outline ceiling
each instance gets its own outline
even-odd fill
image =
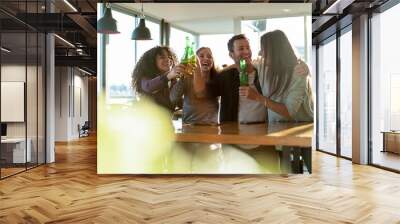
[[[37,49],[35,43],[36,32],[41,33],[47,32],[56,34],[73,45],[67,43],[59,38],[55,38],[55,61],[56,65],[65,66],[78,66],[87,70],[94,74],[96,73],[97,63],[97,53],[96,49],[97,41],[96,25],[97,21],[97,0],[68,0],[69,5],[63,0],[33,0],[35,1],[0,0],[0,21],[2,32],[2,44],[13,51],[7,54],[7,60],[17,61],[25,58],[25,54],[28,60],[35,57]],[[27,28],[31,28],[28,31],[27,46],[25,42],[25,33]],[[46,7],[46,2],[49,3]],[[43,45],[38,46],[43,48]],[[50,7],[52,10],[50,14]]]
[[[234,33],[234,19],[247,19],[270,18],[296,16],[311,15],[311,3],[307,4],[299,3],[276,3],[272,4],[264,3],[186,3],[166,3],[162,4],[158,3],[144,3],[144,14],[160,20],[163,19],[171,24],[198,34],[215,34]],[[141,4],[137,3],[115,3],[119,6],[139,13],[141,9]]]

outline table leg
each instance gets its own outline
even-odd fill
[[[288,174],[292,172],[291,161],[291,148],[289,147],[282,147],[282,151],[280,151],[280,163],[281,173],[284,174]]]
[[[301,152],[301,148],[295,147],[293,149],[293,154],[292,169],[293,173],[299,174],[297,173],[303,173],[302,161],[300,159]]]
[[[309,173],[311,174],[312,172],[312,149],[310,148],[301,148],[302,157]]]

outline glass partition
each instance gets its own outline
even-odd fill
[[[351,29],[349,31],[341,35],[340,40],[340,123],[341,130],[340,132],[341,156],[352,158],[352,34]]]
[[[371,20],[372,30],[372,50],[371,99],[371,112],[372,158],[372,163],[376,165],[396,170],[400,170],[400,105],[398,97],[400,94],[400,71],[398,59],[398,53],[400,49],[398,42],[400,34],[394,27],[397,27],[400,20],[400,3],[384,12],[373,16]]]
[[[336,88],[336,40],[334,36],[331,40],[319,46],[318,51],[319,58],[318,59],[318,94],[318,118],[317,116],[318,122],[318,144],[317,149],[336,154],[336,95],[337,97]]]
[[[29,149],[27,152],[26,135],[27,131],[26,118],[26,82],[27,68],[26,64],[27,58],[27,36],[25,32],[13,33],[1,33],[1,46],[10,52],[2,51],[1,64],[1,120],[2,124],[6,126],[6,130],[2,135],[1,146],[2,178],[26,170],[26,161],[30,162],[31,155]]]
[[[18,20],[11,16],[0,13],[0,39],[1,53],[0,62],[1,100],[0,98],[1,124],[0,165],[0,178],[4,178],[37,166],[39,164],[45,163],[45,70],[44,66],[46,56],[45,47],[46,42],[44,34],[27,24]],[[43,11],[44,1],[26,2],[21,1],[15,9],[20,16],[24,16],[24,12],[33,13],[39,13]],[[1,2],[0,7],[15,3],[9,2]],[[8,20],[7,24],[1,20]]]

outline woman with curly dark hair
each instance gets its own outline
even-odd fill
[[[154,100],[158,104],[171,111],[174,111],[175,105],[170,100],[170,88],[169,83],[179,75],[184,73],[185,67],[181,64],[176,65],[176,57],[170,48],[162,46],[157,46],[144,53],[137,63],[132,74],[132,84],[134,91],[138,94],[142,94]]]

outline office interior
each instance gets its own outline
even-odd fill
[[[57,1],[1,0],[0,5],[0,38],[1,124],[2,142],[0,146],[0,184],[5,187],[8,181],[21,177],[27,178],[36,170],[57,167],[57,156],[62,157],[63,168],[75,166],[74,162],[65,158],[80,156],[81,145],[90,142],[95,149],[97,122],[97,90],[106,87],[111,101],[122,102],[133,96],[124,80],[129,80],[135,61],[128,58],[112,59],[109,65],[104,65],[106,54],[97,54],[113,44],[127,43],[133,49],[131,58],[136,58],[148,48],[161,44],[167,44],[177,49],[177,55],[183,50],[182,39],[188,34],[200,44],[219,39],[223,41],[234,33],[200,35],[184,27],[184,23],[178,24],[171,23],[171,31],[167,39],[161,28],[163,22],[156,15],[146,14],[146,3],[181,3],[185,1],[164,1],[158,0],[134,1],[138,5],[130,8],[128,0],[88,1],[61,0]],[[311,69],[315,104],[313,149],[317,159],[328,157],[328,162],[318,165],[317,173],[311,175],[318,183],[326,182],[325,191],[345,178],[355,179],[366,178],[374,173],[391,177],[378,180],[379,184],[388,184],[387,189],[398,189],[398,183],[394,181],[400,171],[400,102],[397,98],[400,92],[400,70],[396,54],[400,49],[400,34],[396,29],[400,16],[400,3],[396,0],[316,0],[306,1],[289,0],[284,3],[307,3],[311,5],[312,17],[299,19],[302,23],[310,21],[312,51],[307,53],[298,49]],[[102,15],[99,9],[106,7],[106,3],[111,3],[113,17],[121,24],[125,23],[132,24],[131,29],[120,30],[120,36],[96,34],[96,22]],[[152,41],[142,45],[129,39],[124,40],[121,36],[129,36],[136,26],[142,1],[147,25],[154,37]],[[124,70],[125,77],[106,86],[107,70],[125,61],[129,66]],[[240,24],[250,37],[259,35],[268,30],[268,19],[262,31],[253,21],[245,21]],[[393,212],[383,214],[387,223],[395,223],[400,217]],[[235,0],[231,3],[282,3],[282,1]],[[81,137],[82,127],[87,121],[89,125],[89,137]],[[357,222],[358,219],[345,219],[347,212],[334,221]],[[320,178],[319,173],[326,172],[338,182]],[[375,187],[368,194],[380,199],[382,192],[374,192]],[[90,160],[95,164],[96,158],[93,153],[82,161]],[[114,178],[121,182],[123,178],[106,176],[100,178]],[[207,1],[193,1],[204,4],[219,1]],[[399,209],[395,203],[391,209]],[[364,167],[368,175],[362,174]],[[349,190],[347,185],[341,189]],[[357,178],[351,175],[357,172]],[[101,42],[104,37],[108,42]]]
[[[96,20],[96,2],[81,3],[75,7],[58,1],[2,1],[0,5],[1,49],[1,139],[0,152],[1,158],[0,175],[2,179],[41,165],[55,162],[54,147],[55,142],[69,141],[79,138],[82,126],[89,126],[92,132],[96,129],[96,32],[95,28]]]

